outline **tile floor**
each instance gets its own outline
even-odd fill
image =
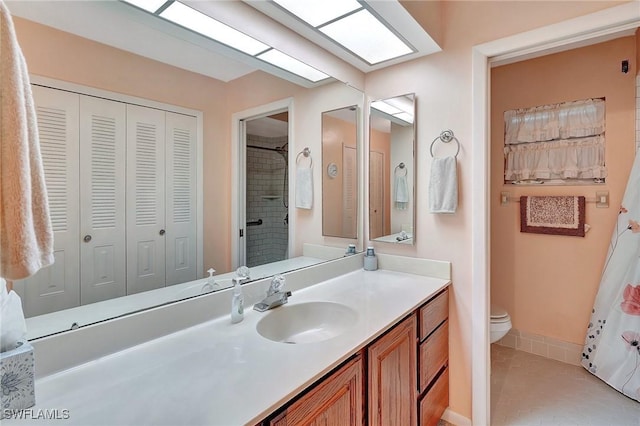
[[[575,366],[510,348],[493,344],[491,348],[491,408],[492,426],[534,425],[539,426],[640,426],[640,403],[619,393],[581,367]]]

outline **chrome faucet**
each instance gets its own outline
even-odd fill
[[[283,292],[283,288],[285,283],[285,277],[281,275],[275,275],[272,280],[265,299],[254,305],[253,309],[260,312],[266,311],[287,303],[288,299],[291,295],[290,291]]]

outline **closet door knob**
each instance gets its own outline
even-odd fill
[[[159,235],[162,236],[164,235],[166,231],[163,229],[162,228],[159,232]]]
[[[85,235],[83,239],[83,240],[85,243],[89,243],[92,239],[92,236],[90,235]]]

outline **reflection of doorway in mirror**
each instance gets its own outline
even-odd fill
[[[374,239],[385,235],[384,230],[384,161],[385,163],[384,153],[376,151],[371,151],[370,156],[369,175],[370,173],[369,188],[370,235],[368,239]]]
[[[357,232],[356,228],[357,220],[356,216],[357,212],[357,151],[355,147],[349,146],[343,144],[343,166],[344,170],[343,189],[343,235],[356,236]]]
[[[246,121],[246,177],[245,181],[246,217],[245,235],[246,239],[245,263],[248,268],[283,260],[288,258],[288,160],[289,156],[288,141],[288,115],[286,111],[281,113]]]

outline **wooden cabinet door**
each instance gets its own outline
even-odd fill
[[[395,327],[391,331],[369,346],[368,353],[369,381],[369,425],[374,426],[404,425],[412,426],[417,424],[417,411],[416,407],[417,395],[417,316],[413,314]]]
[[[363,425],[363,364],[362,357],[358,355],[333,374],[324,380],[270,421],[269,425],[285,426],[289,425],[358,426]]]

